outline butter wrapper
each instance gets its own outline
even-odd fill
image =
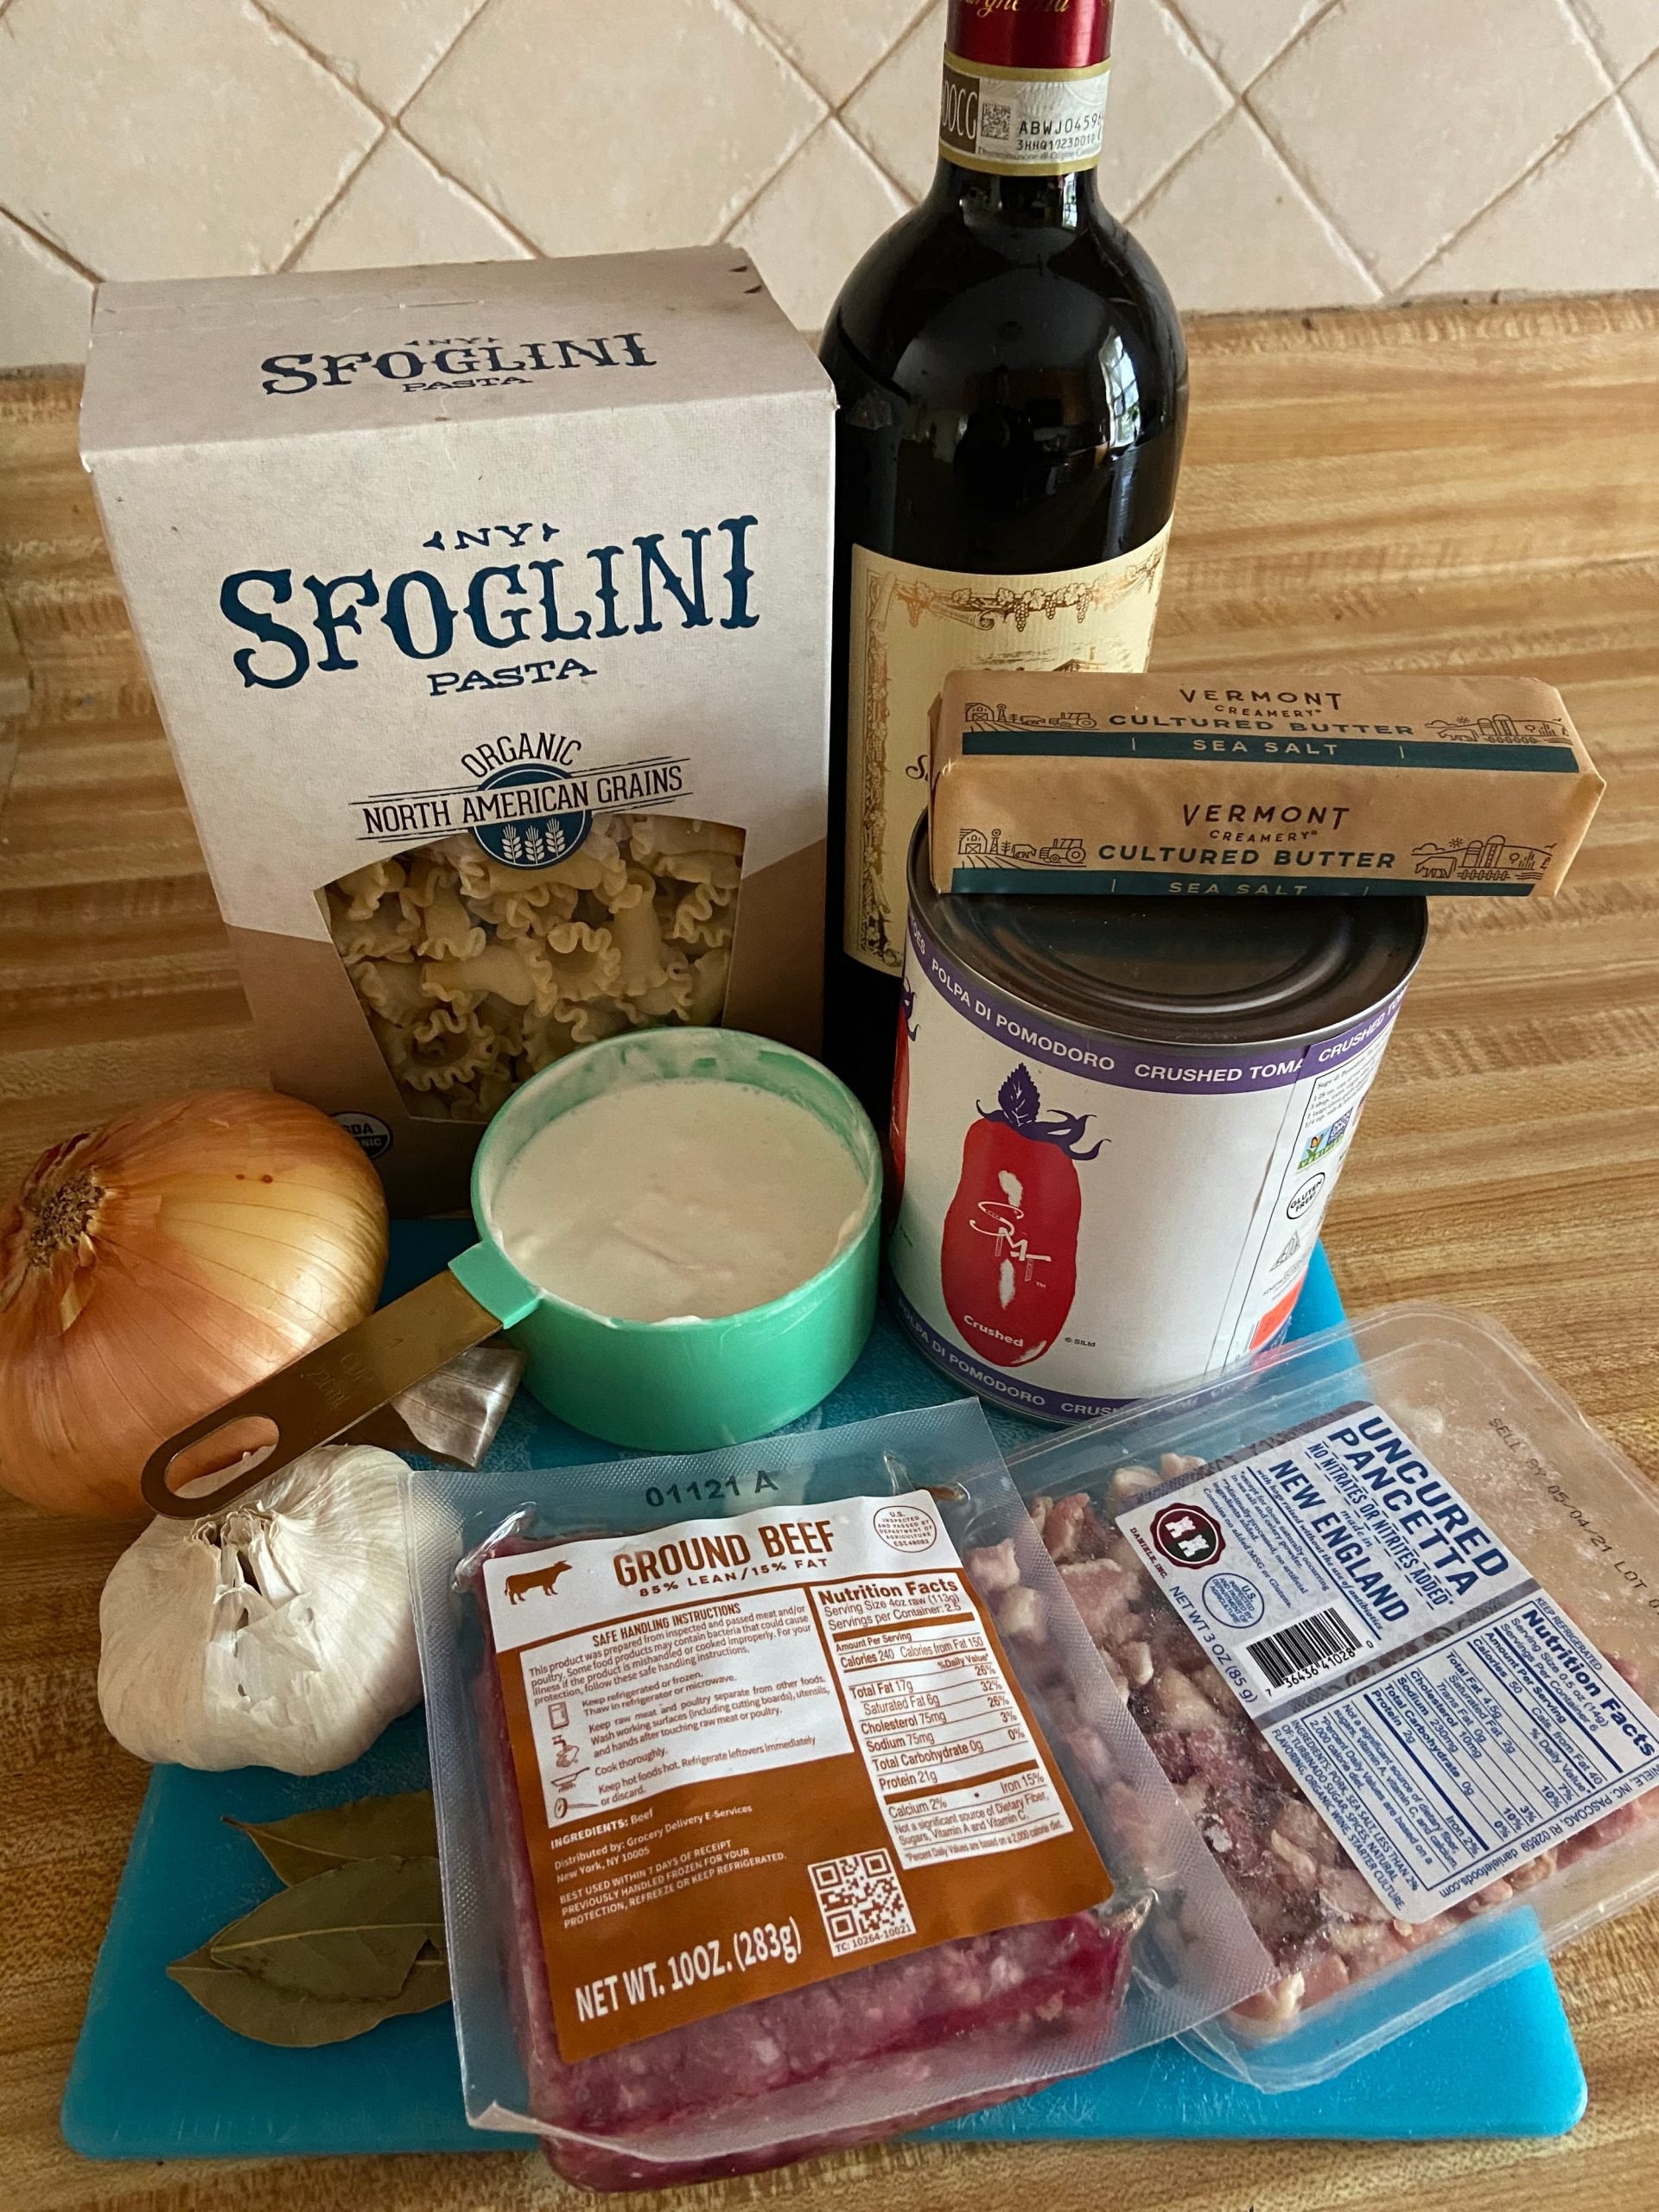
[[[1534,679],[1460,674],[1181,677],[967,669],[951,673],[933,710],[930,867],[940,893],[1289,895],[1553,893],[1560,888],[1605,789],[1556,690]]]

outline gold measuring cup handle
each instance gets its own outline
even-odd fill
[[[219,1510],[316,1447],[341,1436],[456,1355],[500,1331],[503,1321],[448,1268],[168,1439],[150,1455],[141,1478],[142,1496],[155,1512],[169,1517],[195,1519]],[[213,1489],[181,1496],[176,1484],[213,1471],[251,1451],[264,1455]]]

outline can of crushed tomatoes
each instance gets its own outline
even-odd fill
[[[933,889],[919,829],[909,866],[909,920],[891,1139],[898,1204],[887,1260],[898,1315],[928,1358],[984,1399],[1041,1421],[1078,1421],[1219,1370],[1282,1337],[1401,1000],[1427,941],[1423,898],[1192,897],[942,896]]]

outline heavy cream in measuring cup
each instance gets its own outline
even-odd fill
[[[617,1319],[711,1319],[745,1311],[782,1296],[815,1276],[855,1234],[868,1203],[866,1179],[848,1148],[809,1109],[752,1084],[692,1077],[638,1084],[587,1100],[547,1123],[527,1141],[505,1173],[491,1210],[493,1231],[505,1253],[530,1281],[569,1303]]]

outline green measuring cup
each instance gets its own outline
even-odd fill
[[[627,1033],[558,1060],[519,1088],[488,1124],[475,1159],[470,1195],[479,1239],[438,1275],[168,1440],[146,1463],[141,1488],[155,1511],[192,1519],[215,1510],[317,1446],[338,1438],[462,1351],[503,1329],[526,1357],[525,1383],[547,1410],[601,1440],[652,1452],[696,1451],[760,1437],[809,1411],[844,1378],[873,1325],[877,1275],[881,1165],[876,1133],[850,1091],[823,1065],[794,1049],[740,1031],[683,1027]],[[494,1235],[492,1210],[506,1170],[532,1135],[573,1107],[636,1084],[688,1079],[750,1084],[801,1105],[840,1139],[865,1182],[862,1208],[840,1249],[819,1272],[776,1300],[725,1317],[652,1322],[616,1319],[580,1307],[534,1285],[509,1259]],[[231,1452],[262,1454],[215,1489],[180,1496],[174,1484],[222,1465]]]

